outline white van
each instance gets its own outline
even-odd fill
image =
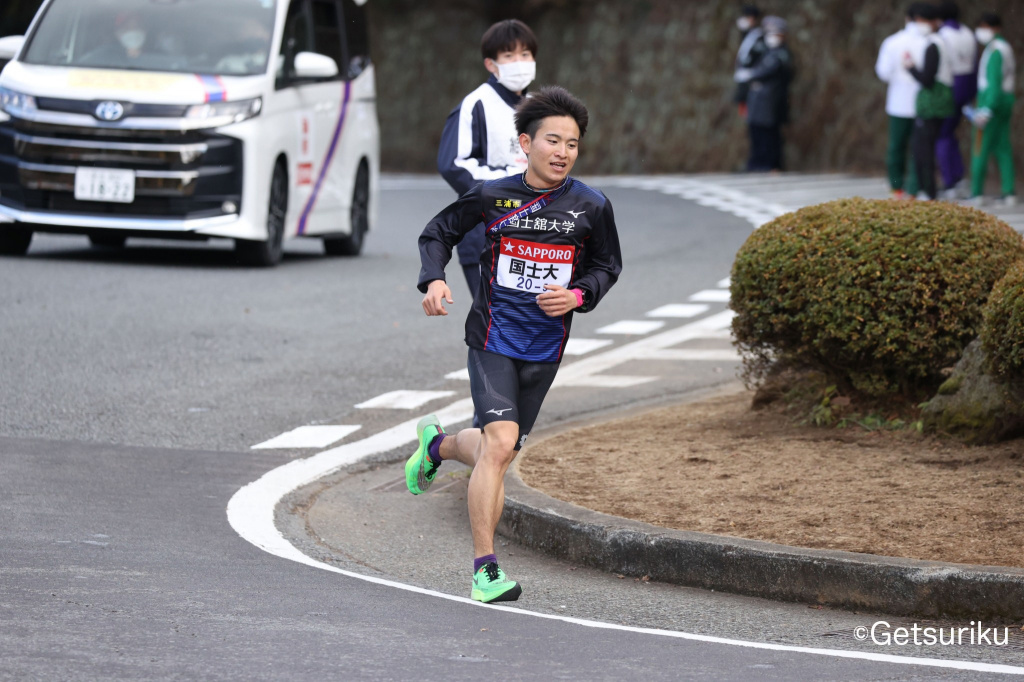
[[[119,247],[130,236],[191,239],[232,238],[242,262],[270,266],[280,261],[283,239],[299,236],[321,238],[327,255],[357,255],[375,221],[379,167],[379,131],[376,113],[374,71],[369,59],[364,0],[46,0],[26,35],[0,39],[0,58],[12,59],[0,76],[0,254],[25,254],[34,232],[85,233],[96,246]]]

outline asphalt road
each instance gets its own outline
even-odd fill
[[[245,542],[228,525],[224,509],[239,487],[308,451],[251,451],[250,446],[304,424],[360,424],[353,441],[409,418],[392,410],[358,410],[353,405],[394,389],[424,389],[469,394],[465,385],[443,376],[465,365],[461,320],[469,302],[460,276],[454,273],[455,314],[444,320],[423,318],[414,286],[419,263],[414,240],[425,220],[452,197],[432,184],[394,178],[382,196],[381,223],[359,259],[324,259],[316,242],[292,243],[282,266],[271,271],[236,268],[228,244],[190,245],[132,241],[124,251],[91,250],[83,237],[38,237],[27,258],[0,259],[0,659],[0,679],[240,678],[456,679],[498,676],[515,679],[952,679],[965,672],[782,651],[766,651],[601,629],[472,606],[374,584],[278,559]],[[732,257],[752,228],[741,219],[658,192],[609,186],[623,241],[625,268],[621,283],[598,309],[574,322],[574,337],[598,338],[597,328],[622,320],[644,320],[645,312],[712,287],[727,275]],[[620,389],[564,388],[553,392],[538,427],[650,404],[734,381],[733,364],[628,363],[621,372],[656,379]],[[744,601],[717,610],[717,618],[741,620],[747,633],[772,612],[745,613]]]

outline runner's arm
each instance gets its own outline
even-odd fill
[[[604,207],[594,224],[588,241],[585,247],[582,276],[570,285],[570,289],[579,288],[583,293],[583,305],[576,309],[582,312],[588,312],[594,309],[610,288],[615,284],[622,269],[622,259],[618,235],[611,203],[606,198]]]

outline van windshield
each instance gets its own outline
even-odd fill
[[[22,59],[26,63],[42,65],[180,72],[216,75],[253,75],[266,73],[275,18],[275,0],[53,0],[32,36]]]

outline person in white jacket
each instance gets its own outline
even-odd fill
[[[918,190],[918,182],[912,163],[908,174],[907,154],[916,116],[916,98],[921,86],[904,65],[904,57],[909,56],[916,61],[922,59],[927,39],[918,31],[916,21],[919,15],[922,3],[912,3],[907,10],[905,27],[884,40],[880,48],[875,67],[877,76],[887,84],[886,110],[889,120],[889,138],[886,162],[893,198],[914,198]]]

